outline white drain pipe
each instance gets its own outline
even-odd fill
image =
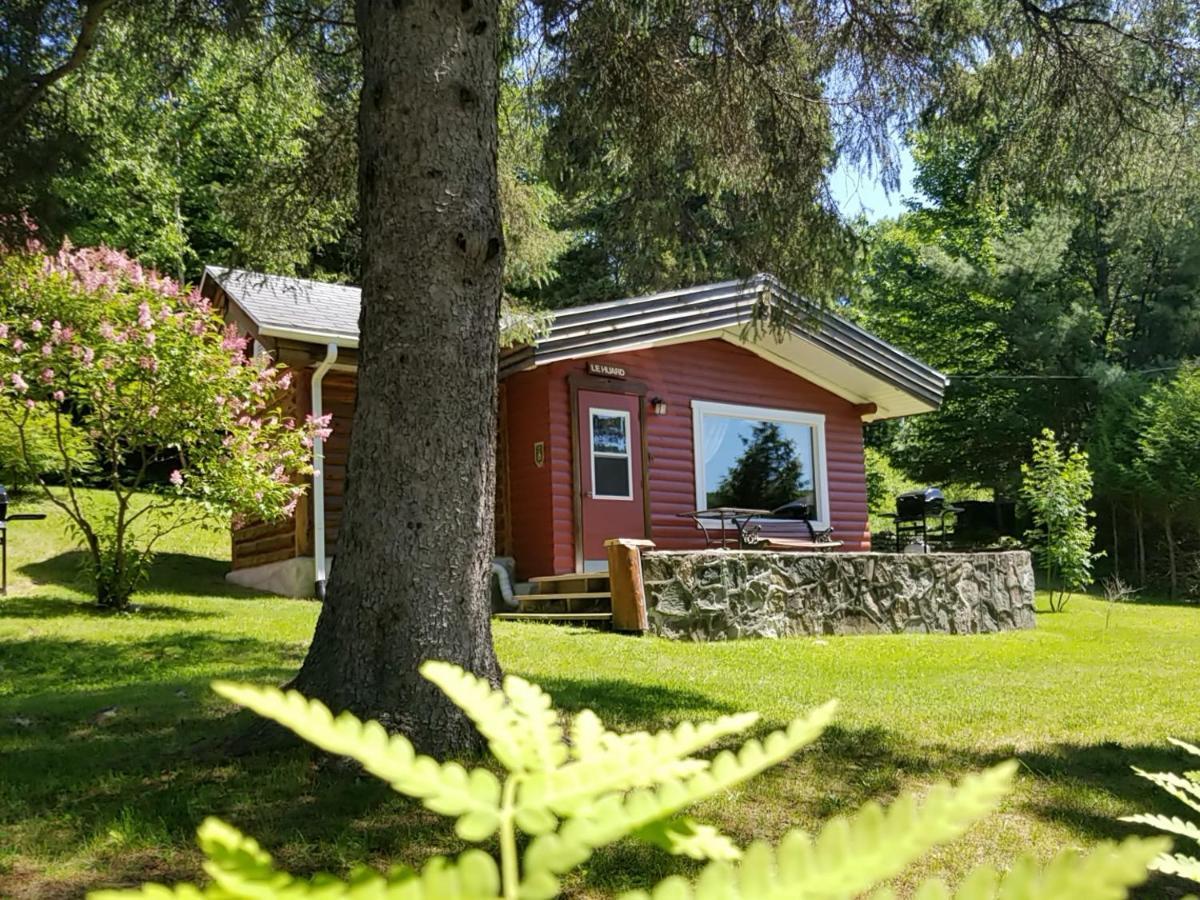
[[[315,588],[317,599],[324,602],[327,577],[326,554],[324,452],[324,439],[318,435],[313,439],[313,474],[312,479],[315,570]],[[311,413],[314,419],[319,419],[323,416],[322,395],[322,383],[325,376],[338,359],[338,344],[331,342],[326,346],[326,356],[313,373],[311,385]]]

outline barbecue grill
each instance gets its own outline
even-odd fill
[[[928,552],[930,538],[944,544],[950,536],[946,516],[962,510],[947,503],[941,490],[935,487],[927,487],[923,489],[902,493],[896,497],[896,512],[888,515],[895,521],[896,549],[902,553],[908,546],[920,546],[923,552]],[[936,523],[930,526],[931,518]]]
[[[44,513],[25,513],[8,515],[8,495],[5,487],[0,484],[0,594],[7,594],[7,563],[8,523],[13,521],[24,520],[39,520],[47,518]]]

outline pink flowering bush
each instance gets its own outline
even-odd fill
[[[156,543],[173,530],[210,517],[214,511],[268,521],[291,513],[303,493],[310,466],[312,437],[328,423],[298,422],[282,413],[277,405],[289,376],[267,359],[256,360],[246,354],[246,339],[222,323],[205,299],[112,249],[66,249],[51,255],[32,247],[0,254],[0,415],[17,435],[19,451],[27,455],[51,433],[57,457],[47,473],[45,461],[26,460],[46,496],[68,516],[86,546],[98,602],[105,607],[124,607],[144,576]],[[99,485],[113,492],[116,508],[102,514],[89,506],[83,484]],[[51,492],[46,481],[61,483],[64,489]],[[169,469],[165,484],[155,474]]]

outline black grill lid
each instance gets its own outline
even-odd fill
[[[897,515],[903,518],[912,517],[918,517],[928,514],[936,514],[941,512],[945,502],[942,491],[935,487],[928,487],[919,490],[902,493],[896,498],[896,509]]]

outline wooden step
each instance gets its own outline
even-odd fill
[[[598,621],[611,619],[613,615],[609,612],[575,613],[540,613],[518,612],[495,613],[494,618],[508,620],[561,620],[565,621],[580,620]]]
[[[596,570],[598,571],[580,572],[575,572],[556,575],[548,575],[532,577],[529,581],[535,583],[543,583],[561,581],[568,581],[598,579],[608,579],[609,575],[608,570]]]

